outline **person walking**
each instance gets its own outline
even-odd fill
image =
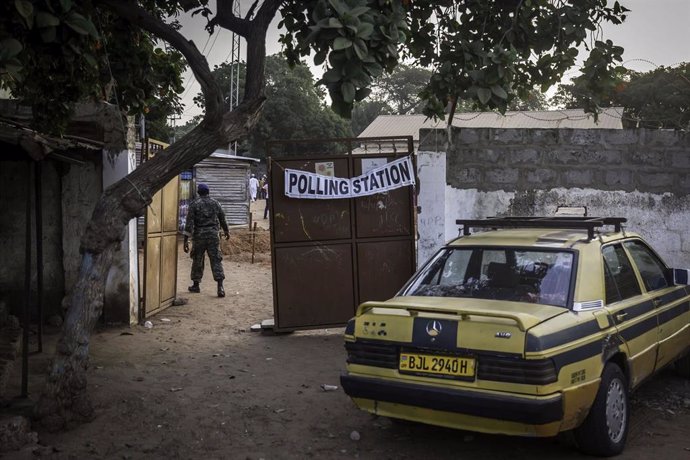
[[[269,185],[268,181],[264,181],[262,188],[266,202],[265,200],[265,207],[263,217],[264,220],[267,219],[268,214],[269,210]]]
[[[257,193],[259,185],[259,182],[255,175],[256,174],[251,174],[251,177],[249,181],[249,189],[250,193],[251,201],[254,202],[256,201]]]
[[[199,284],[203,276],[205,254],[208,253],[213,277],[217,284],[217,297],[226,297],[223,285],[224,273],[222,262],[222,254],[220,248],[219,227],[223,229],[223,234],[226,240],[229,239],[229,231],[225,216],[220,204],[217,200],[209,197],[209,188],[206,184],[200,183],[197,188],[199,197],[189,205],[185,224],[183,248],[185,253],[190,252],[189,239],[191,235],[193,244],[191,252],[192,263],[191,274],[192,285],[188,287],[189,292],[200,293],[200,288]]]

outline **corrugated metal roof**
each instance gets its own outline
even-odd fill
[[[545,111],[516,111],[506,112],[504,116],[495,112],[458,113],[454,115],[453,126],[463,128],[488,128],[515,129],[519,128],[536,129],[568,128],[577,129],[623,129],[621,118],[623,111],[622,107],[606,108],[599,116],[596,124],[593,115],[585,113],[583,109],[576,109]],[[419,130],[425,128],[446,128],[446,121],[429,119],[424,115],[380,115],[357,137],[370,137],[412,135],[415,141],[419,141]]]
[[[218,149],[212,153],[210,157],[219,158],[225,158],[234,159],[239,161],[259,163],[260,159],[256,158],[240,156],[238,155],[234,155],[230,150],[224,149]]]

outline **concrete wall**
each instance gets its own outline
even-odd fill
[[[0,302],[5,301],[11,313],[18,314],[25,302],[26,216],[26,204],[27,196],[32,200],[30,217],[31,223],[30,244],[32,248],[31,259],[31,273],[32,305],[36,304],[37,271],[36,266],[36,218],[34,201],[34,183],[30,175],[30,169],[35,163],[24,160],[0,162],[0,240]],[[61,165],[55,162],[43,161],[40,179],[41,187],[42,212],[43,300],[44,310],[47,316],[59,312],[64,287],[61,242],[62,237],[60,195]]]
[[[420,167],[419,262],[426,260],[436,248],[459,233],[454,220],[461,218],[481,218],[499,215],[512,216],[553,215],[558,205],[587,206],[589,216],[619,216],[628,218],[627,229],[640,233],[656,248],[671,266],[690,267],[690,139],[690,135],[671,131],[643,130],[503,129],[465,129],[453,128],[448,137],[445,130],[421,130],[418,160]],[[441,145],[438,135],[445,136],[445,144]],[[443,222],[438,222],[438,216],[443,216]]]
[[[107,322],[115,322],[129,324],[135,324],[138,320],[139,290],[139,283],[137,265],[137,219],[131,219],[125,231],[124,238],[119,252],[115,257],[107,278],[106,283],[103,315]],[[136,154],[134,149],[116,152],[103,151],[103,187],[106,188],[125,176],[136,168]]]

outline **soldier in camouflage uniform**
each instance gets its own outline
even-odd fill
[[[223,230],[225,239],[229,239],[229,231],[224,213],[218,201],[209,197],[209,188],[206,184],[200,183],[197,189],[199,197],[189,205],[185,226],[184,251],[189,253],[189,235],[193,240],[193,246],[191,252],[192,261],[191,278],[193,283],[187,290],[197,293],[201,291],[199,285],[203,275],[205,253],[207,252],[210,260],[213,277],[218,285],[217,295],[221,298],[225,296],[223,285],[224,275],[222,264],[222,255],[220,250],[219,225]]]

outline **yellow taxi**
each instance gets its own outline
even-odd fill
[[[611,456],[623,451],[629,427],[629,393],[657,371],[674,362],[684,376],[690,375],[690,290],[687,270],[671,270],[639,235],[622,229],[625,218],[494,218],[482,220],[458,220],[463,234],[439,250],[409,281],[395,297],[387,301],[362,303],[346,328],[347,369],[340,378],[344,390],[359,408],[377,415],[478,432],[547,437],[573,429],[577,447],[588,454]]]

